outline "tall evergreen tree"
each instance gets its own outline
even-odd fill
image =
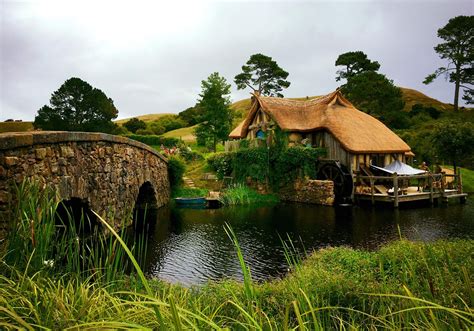
[[[360,51],[354,51],[352,52],[347,52],[339,55],[335,63],[336,66],[344,66],[345,68],[337,71],[336,74],[337,74],[336,81],[340,81],[342,79],[346,79],[348,80],[352,77],[363,72],[368,71],[376,71],[380,68],[380,64],[376,61],[371,61],[364,52]]]
[[[427,76],[423,83],[428,84],[435,80],[439,75],[444,75],[451,82],[455,84],[454,99],[454,110],[458,111],[459,95],[459,91],[462,86],[464,89],[464,95],[463,99],[472,104],[474,76],[474,16],[458,16],[450,19],[446,25],[438,30],[438,37],[446,41],[434,47],[435,50],[439,55],[441,59],[445,59],[449,62],[447,66],[438,68],[435,72]]]
[[[279,93],[285,88],[290,87],[290,82],[286,80],[289,74],[289,73],[282,69],[271,57],[258,53],[251,56],[245,65],[242,66],[242,73],[235,76],[234,81],[238,88],[239,89],[244,89],[250,87],[253,91],[263,95],[283,97],[283,94]]]
[[[216,151],[217,142],[226,140],[231,129],[232,121],[232,113],[230,107],[230,87],[225,78],[220,76],[218,72],[213,72],[207,79],[201,82],[201,86],[202,90],[198,102],[198,106],[202,109],[203,113],[201,118],[201,122],[198,126],[195,131],[198,143],[205,145],[212,146],[213,151]]]

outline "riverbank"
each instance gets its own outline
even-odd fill
[[[474,240],[451,240],[426,244],[403,241],[394,242],[374,252],[361,251],[343,247],[323,249],[310,255],[303,263],[287,249],[289,260],[293,261],[291,273],[282,279],[258,284],[252,281],[244,266],[245,279],[243,283],[230,280],[210,283],[200,288],[186,288],[154,280],[142,282],[135,276],[127,277],[121,276],[109,281],[84,278],[70,274],[50,274],[47,266],[34,274],[25,270],[11,269],[3,263],[0,278],[0,324],[5,327],[33,329],[41,327],[53,329],[76,328],[115,328],[150,329],[162,326],[166,329],[195,327],[201,329],[239,328],[246,329],[284,329],[288,327],[298,327],[302,329],[357,328],[369,329],[373,328],[468,329],[474,327],[472,278],[474,273]]]

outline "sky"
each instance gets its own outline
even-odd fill
[[[24,1],[0,0],[0,121],[10,118],[32,121],[39,108],[48,103],[51,96],[68,78],[79,77],[112,98],[121,118],[153,113],[177,113],[195,104],[201,89],[201,82],[214,72],[218,72],[232,84],[232,102],[249,97],[250,90],[237,90],[233,80],[252,53],[262,53],[272,57],[284,69],[289,72],[290,87],[282,92],[287,97],[300,97],[326,94],[337,89],[335,59],[344,52],[360,50],[381,64],[380,72],[393,80],[396,85],[416,89],[443,102],[453,103],[454,86],[441,77],[430,85],[423,85],[424,78],[446,62],[440,59],[432,48],[441,42],[436,31],[457,15],[474,15],[474,0],[390,1],[386,0],[360,1],[355,0],[333,1],[190,1],[50,0]]]

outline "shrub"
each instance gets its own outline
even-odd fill
[[[207,161],[212,170],[216,172],[218,177],[228,176],[233,175],[237,181],[242,182],[249,178],[261,182],[268,180],[273,187],[277,187],[288,182],[298,177],[306,177],[315,178],[316,174],[316,164],[319,158],[325,154],[325,150],[317,148],[296,147],[284,148],[273,147],[269,148],[261,147],[255,148],[241,149],[235,152],[221,153],[214,154],[207,158]]]
[[[143,135],[153,135],[154,133],[154,132],[148,129],[138,129],[136,132],[136,134]]]
[[[129,138],[146,144],[152,146],[160,146],[162,145],[169,148],[176,146],[180,144],[180,140],[176,138],[159,136],[155,135],[145,135],[131,134],[125,136]]]
[[[207,162],[212,170],[215,171],[219,179],[221,179],[225,176],[230,176],[232,172],[233,166],[232,168],[233,153],[215,153],[207,156]]]
[[[177,156],[170,156],[168,160],[168,164],[169,178],[171,188],[173,188],[179,186],[182,182],[182,178],[185,171],[185,164],[181,158]]]
[[[146,123],[143,121],[137,118],[132,118],[123,124],[124,127],[128,130],[133,133],[137,132],[140,129],[146,129]]]

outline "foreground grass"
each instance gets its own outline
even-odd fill
[[[152,295],[133,277],[122,278],[110,283],[93,282],[89,279],[82,280],[68,275],[51,276],[46,269],[33,274],[3,267],[0,279],[0,323],[3,327],[33,329],[41,327],[48,329],[87,328],[126,328],[151,329],[160,327],[178,329],[183,328],[218,329],[226,327],[240,329],[286,329],[295,327],[300,329],[403,328],[436,329],[470,329],[474,328],[472,277],[473,271],[474,241],[456,240],[426,244],[401,241],[390,244],[375,252],[360,251],[342,247],[325,249],[314,253],[301,265],[294,265],[290,274],[283,279],[257,284],[248,279],[243,284],[230,280],[189,289],[152,280],[148,281]],[[159,310],[159,318],[154,308]]]
[[[324,249],[313,253],[302,262],[291,242],[282,242],[291,270],[285,278],[257,284],[252,280],[251,271],[245,263],[237,239],[229,226],[225,230],[234,244],[244,277],[243,283],[231,280],[209,283],[201,288],[187,288],[145,278],[137,260],[120,235],[102,218],[97,218],[112,236],[105,238],[100,236],[93,242],[73,233],[58,237],[58,232],[54,230],[57,204],[57,197],[51,192],[41,190],[39,186],[26,183],[18,189],[18,205],[13,210],[16,220],[4,253],[0,253],[0,329],[178,329],[222,329],[281,330],[366,329],[437,329],[472,330],[474,326],[473,303],[474,240],[455,240],[430,243],[415,243],[402,240],[370,252],[341,247]],[[134,267],[132,275],[126,276],[123,256]]]

